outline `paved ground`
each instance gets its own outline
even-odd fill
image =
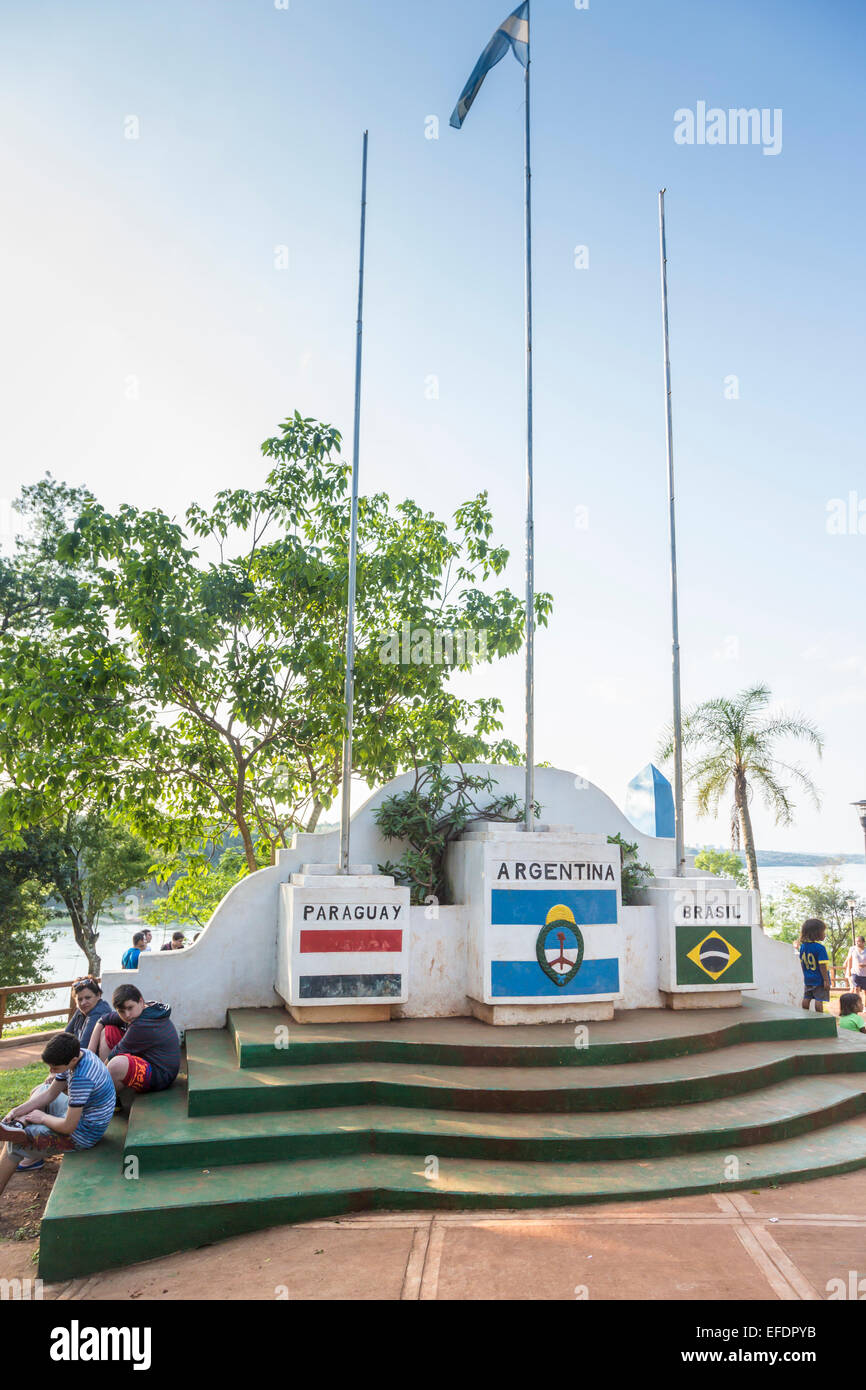
[[[23,1040],[19,1043],[11,1043],[0,1047],[0,1070],[18,1069],[39,1061],[42,1051],[52,1034],[46,1033],[38,1036],[32,1041]]]
[[[82,1300],[463,1300],[732,1300],[821,1300],[861,1279],[860,1296],[866,1295],[866,1169],[851,1174],[759,1191],[592,1206],[570,1210],[468,1214],[371,1214],[276,1228],[209,1247],[44,1289],[45,1299]],[[34,1240],[0,1241],[0,1278],[33,1278]]]

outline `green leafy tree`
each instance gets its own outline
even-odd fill
[[[852,941],[851,914],[850,903],[854,902],[855,930],[866,914],[866,902],[844,887],[839,870],[827,870],[816,885],[786,884],[780,896],[766,905],[765,920],[767,932],[781,940],[793,943],[798,942],[803,921],[809,918],[818,918],[827,924],[825,943],[835,970],[840,970]]]
[[[149,925],[172,926],[178,923],[193,924],[203,928],[228,891],[241,879],[248,875],[249,869],[243,850],[229,848],[217,858],[206,853],[185,856],[182,870],[175,877],[166,895],[159,898],[143,915]]]
[[[21,639],[0,651],[0,725],[20,718],[27,737],[0,745],[10,796],[0,799],[0,827],[8,837],[76,802],[116,814],[165,855],[231,832],[238,835],[250,873],[274,855],[296,828],[313,829],[340,789],[349,511],[348,475],[336,430],[295,414],[261,448],[272,465],[262,488],[223,490],[210,508],[191,506],[182,526],[161,511],[122,506],[115,515],[86,499],[70,529],[56,544],[57,561],[78,579],[73,601],[54,607],[50,632],[30,647]],[[492,520],[485,493],[458,507],[451,526],[408,499],[394,506],[381,494],[359,499],[353,772],[372,785],[418,762],[517,760],[516,746],[501,737],[500,700],[463,700],[448,687],[453,672],[518,651],[523,640],[523,601],[504,587],[496,587],[509,555],[492,541]],[[546,623],[551,597],[536,595],[536,620]]]
[[[13,851],[0,854],[0,985],[38,982],[46,975],[48,950],[56,935],[46,930],[48,912],[46,907],[47,889],[34,874],[25,856]],[[16,994],[8,1002],[8,1013],[14,1015],[37,1007],[49,996],[38,993],[25,996]]]
[[[496,780],[489,774],[477,774],[460,767],[455,771],[436,765],[416,766],[413,785],[405,791],[385,798],[376,813],[376,822],[384,837],[405,842],[407,847],[400,860],[378,865],[379,872],[393,876],[396,882],[411,888],[411,902],[444,904],[451,900],[446,873],[446,856],[449,845],[465,833],[471,825],[480,821],[518,822],[524,819],[524,806],[515,795],[498,795]]]
[[[695,856],[694,864],[696,868],[715,875],[732,879],[740,886],[744,888],[748,887],[748,881],[741,856],[734,852],[710,850],[703,850]]]
[[[98,976],[102,968],[97,946],[100,914],[111,901],[143,882],[150,876],[152,857],[146,845],[125,827],[114,824],[95,809],[84,815],[68,814],[63,824],[29,830],[17,857],[32,878],[63,902],[69,915],[75,940],[86,957],[88,972]]]
[[[68,814],[98,804],[107,805],[114,795],[119,767],[132,749],[127,739],[140,726],[134,697],[136,672],[126,659],[126,647],[108,627],[108,614],[101,610],[98,575],[83,553],[73,562],[61,557],[62,542],[75,518],[94,501],[87,489],[71,488],[49,476],[25,489],[16,505],[22,525],[9,556],[0,557],[0,844],[24,850],[27,834],[34,826],[64,826]]]
[[[722,697],[699,704],[687,712],[683,720],[684,778],[695,788],[698,815],[716,814],[723,797],[732,796],[731,829],[731,849],[744,851],[750,889],[760,889],[750,806],[756,788],[778,825],[791,825],[795,808],[790,789],[792,782],[818,804],[818,793],[808,773],[799,765],[783,762],[777,756],[776,745],[783,740],[804,740],[821,755],[824,740],[814,725],[804,717],[782,713],[768,717],[764,713],[772,698],[768,686],[761,685],[742,691],[735,698]],[[668,760],[673,754],[673,739],[669,735],[660,757]]]
[[[626,906],[634,904],[640,890],[646,885],[646,881],[654,876],[652,867],[648,864],[640,862],[638,858],[639,849],[638,844],[629,842],[619,833],[607,836],[607,843],[620,846],[622,903]]]
[[[1,984],[14,984],[39,980],[46,966],[47,952],[52,936],[44,931],[49,915],[45,905],[47,891],[37,880],[19,873],[10,861],[10,856],[5,855],[0,857],[0,978]]]

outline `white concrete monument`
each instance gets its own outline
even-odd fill
[[[620,849],[600,834],[578,834],[569,827],[541,827],[528,834],[519,826],[486,821],[451,847],[450,868],[455,898],[468,906],[467,959],[467,994],[473,1015],[492,1023],[575,1021],[613,1017],[614,1000],[621,998],[621,957],[622,953]]]
[[[348,876],[340,873],[337,865],[307,864],[281,887],[277,950],[277,990],[297,1022],[332,1021],[380,1021],[390,1019],[393,1004],[405,1003],[408,997],[409,888],[395,886],[393,877],[374,873],[371,865],[353,866]]]
[[[602,791],[570,772],[538,768],[535,790],[549,828],[528,834],[516,825],[482,822],[450,848],[447,863],[452,902],[410,906],[409,892],[374,867],[400,855],[400,846],[383,839],[375,816],[383,800],[409,788],[414,776],[408,773],[377,791],[352,819],[352,844],[359,861],[348,875],[338,874],[338,833],[299,834],[273,865],[241,879],[223,899],[196,943],[185,951],[141,955],[137,971],[106,971],[102,985],[107,998],[120,983],[135,983],[149,999],[163,999],[180,1028],[223,1028],[228,1008],[287,1006],[298,1022],[477,1016],[498,1023],[601,1018],[629,1009],[732,1006],[750,989],[761,999],[795,1005],[803,992],[796,950],[762,932],[756,895],[704,873],[674,879],[674,841],[638,831]],[[618,833],[638,846],[638,856],[655,874],[627,907],[621,901],[619,847],[606,839]],[[470,767],[493,777],[500,795],[523,795],[521,767]]]
[[[667,1006],[676,1009],[735,1006],[741,1003],[743,990],[756,989],[753,933],[761,931],[759,893],[735,887],[732,882],[713,878],[689,879],[654,879],[641,891],[642,900],[655,906],[659,937],[659,988]]]

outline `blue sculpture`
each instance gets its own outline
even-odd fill
[[[673,793],[670,782],[651,762],[629,782],[626,795],[625,814],[634,826],[644,834],[665,838],[675,838],[675,817]]]

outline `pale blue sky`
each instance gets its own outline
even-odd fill
[[[446,0],[434,7],[388,0],[291,0],[287,11],[263,0],[149,0],[149,4],[5,2],[0,106],[3,195],[3,519],[20,485],[45,471],[91,486],[108,505],[124,500],[177,512],[222,486],[262,477],[258,443],[294,407],[351,431],[360,133],[371,130],[361,488],[406,493],[445,514],[476,489],[488,487],[518,590],[523,582],[522,71],[509,55],[490,75],[461,132],[448,128],[449,114],[476,58],[509,7],[508,0]],[[857,851],[862,841],[849,800],[866,795],[864,585],[866,535],[828,535],[827,502],[854,492],[865,501],[862,79],[866,29],[860,0],[732,0],[723,7],[683,0],[594,0],[581,12],[568,0],[533,0],[533,50],[537,584],[555,591],[555,621],[537,640],[538,757],[586,774],[622,803],[626,781],[651,757],[670,704],[665,462],[658,275],[657,188],[667,185],[671,334],[679,511],[684,699],[689,702],[765,679],[783,705],[808,712],[828,737],[824,762],[811,765],[825,796],[821,813],[802,806],[795,829],[781,832],[756,810],[761,846]],[[702,102],[783,110],[782,151],[674,144],[674,111]],[[519,658],[478,673],[472,688],[506,699],[508,733],[522,741],[522,664]],[[728,826],[688,819],[690,842],[725,840]],[[589,246],[589,269],[574,269],[574,246]],[[724,379],[738,376],[740,399],[724,399]],[[439,139],[424,138],[428,116],[440,118]],[[275,269],[275,247],[286,245],[289,269]],[[139,120],[140,139],[124,138],[128,116]],[[588,507],[589,529],[577,529],[576,508]]]

